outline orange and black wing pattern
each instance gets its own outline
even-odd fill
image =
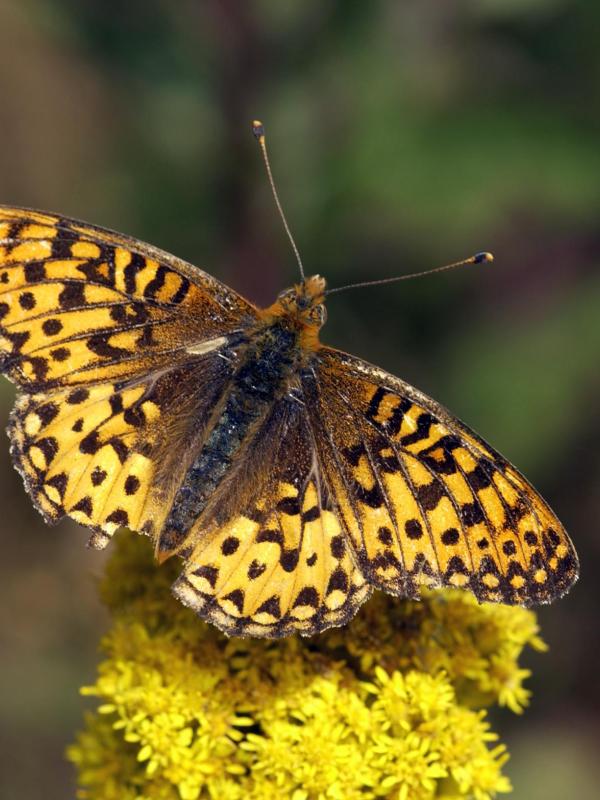
[[[0,368],[21,390],[9,426],[13,457],[35,504],[49,523],[68,515],[96,531],[91,543],[102,547],[117,527],[126,524],[138,531],[160,522],[164,500],[183,457],[179,439],[193,443],[192,423],[197,431],[222,392],[233,365],[218,356],[232,334],[254,322],[256,308],[210,276],[164,252],[128,237],[58,216],[22,209],[0,207]]]
[[[307,415],[296,399],[289,397],[276,402],[243,458],[232,473],[229,496],[232,507],[215,507],[212,523],[192,532],[186,545],[193,544],[186,556],[184,572],[174,586],[175,596],[228,634],[275,638],[292,634],[312,635],[332,626],[343,625],[351,619],[372,590],[355,561],[352,545],[348,539],[324,481]]]
[[[322,347],[316,364],[303,381],[304,395],[324,477],[337,514],[362,574],[370,585],[396,595],[417,598],[421,587],[457,586],[472,591],[479,600],[525,605],[549,602],[565,593],[577,578],[578,566],[574,547],[552,510],[516,469],[442,407],[406,383],[354,357]]]
[[[319,345],[317,334],[325,282],[316,275],[282,294],[273,306],[261,311],[206,273],[135,239],[52,214],[0,206],[0,370],[16,383],[20,392],[9,425],[12,455],[36,506],[50,523],[67,515],[93,530],[92,546],[103,548],[120,525],[152,536],[160,559],[176,554],[184,560],[183,572],[173,589],[179,598],[228,634],[276,637],[298,632],[306,636],[349,621],[374,587],[403,597],[418,597],[422,587],[452,586],[471,590],[478,599],[524,605],[547,602],[565,593],[577,577],[577,560],[572,544],[551,509],[510,464],[438,404],[404,382],[356,358]]]
[[[256,319],[256,309],[236,293],[202,271],[162,251],[125,236],[72,220],[35,211],[0,207],[0,370],[27,392],[133,377],[150,371],[186,352],[185,347],[224,336]]]

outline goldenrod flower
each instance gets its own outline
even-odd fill
[[[457,591],[430,592],[419,604],[376,594],[350,625],[307,640],[295,637],[280,641],[228,639],[171,598],[168,588],[178,564],[155,567],[148,541],[126,533],[120,537],[100,589],[115,623],[102,643],[106,658],[100,665],[97,683],[81,691],[100,702],[67,754],[78,770],[79,797],[89,800],[270,800],[367,800],[371,799],[426,800],[433,798],[487,800],[512,789],[501,769],[509,756],[486,720],[485,707],[497,703],[520,713],[529,698],[522,681],[530,674],[517,663],[524,646],[544,649],[533,612],[522,609],[478,604],[468,594]]]

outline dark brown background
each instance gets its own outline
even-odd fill
[[[495,251],[496,264],[390,287],[366,289],[331,298],[325,339],[394,371],[447,405],[516,463],[542,491],[570,529],[582,559],[582,579],[568,598],[539,613],[551,653],[526,659],[533,669],[533,704],[522,719],[499,713],[493,721],[510,747],[514,797],[529,800],[596,796],[598,783],[598,654],[600,419],[598,414],[600,133],[600,5],[582,0],[477,0],[264,2],[133,0],[5,0],[0,6],[0,202],[56,210],[147,239],[211,271],[256,301],[267,302],[296,277],[294,262],[272,204],[248,120],[260,115],[268,125],[275,174],[309,273],[324,273],[331,285],[415,271],[486,249]],[[61,756],[81,717],[77,686],[93,681],[98,639],[107,622],[94,591],[104,556],[85,550],[85,532],[70,523],[48,530],[32,508],[9,461],[7,442],[0,452],[2,556],[0,563],[0,797],[25,799],[73,797],[72,774]],[[3,425],[13,401],[13,388],[0,383],[0,414]]]

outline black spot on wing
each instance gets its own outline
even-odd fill
[[[280,600],[279,596],[273,595],[260,605],[256,613],[265,613],[277,619],[281,618]]]
[[[224,600],[228,600],[233,603],[233,604],[241,615],[243,611],[243,607],[244,603],[245,595],[244,591],[240,589],[236,589],[223,597]]]
[[[302,523],[308,523],[317,520],[320,516],[320,508],[316,505],[306,511],[302,515]]]
[[[270,542],[278,544],[281,548],[283,545],[283,534],[278,530],[264,529],[259,531],[256,537],[256,543]]]
[[[101,485],[107,477],[108,473],[103,469],[97,466],[91,473],[91,481],[94,486]]]
[[[59,303],[62,309],[67,310],[85,305],[85,285],[83,281],[72,281],[67,283],[66,283],[58,298]]]
[[[215,587],[219,572],[218,568],[208,565],[204,565],[194,570],[192,574],[198,577],[205,579],[213,589]]]
[[[456,528],[449,528],[443,532],[441,536],[441,540],[444,545],[451,546],[456,545],[459,541],[460,536],[459,532]]]
[[[91,497],[87,496],[80,500],[77,504],[73,506],[72,510],[81,512],[90,518],[93,510],[93,507]]]
[[[222,542],[221,546],[221,550],[224,556],[228,556],[234,554],[238,550],[240,542],[238,538],[234,536],[229,536]]]
[[[344,557],[345,549],[345,544],[344,537],[340,535],[337,535],[331,538],[330,547],[331,553],[333,557],[339,560]]]
[[[380,508],[384,503],[384,499],[382,491],[378,483],[375,483],[372,488],[368,489],[364,487],[356,481],[354,481],[353,491],[356,498],[357,499],[364,504],[372,508]]]
[[[87,455],[93,455],[99,450],[102,445],[100,441],[98,431],[92,431],[80,441],[79,448],[80,452]]]
[[[294,601],[293,608],[300,606],[310,606],[317,609],[319,602],[319,596],[315,587],[307,586],[301,590]]]
[[[44,263],[32,261],[24,265],[24,276],[27,283],[37,283],[46,279],[46,272]]]
[[[184,300],[187,295],[191,285],[189,280],[183,276],[179,276],[181,281],[180,285],[174,294],[171,298],[170,302],[174,304],[179,304]]]
[[[327,588],[326,593],[328,595],[337,590],[338,591],[347,592],[348,588],[348,577],[345,571],[340,567],[335,570],[331,575]]]
[[[55,419],[59,412],[59,406],[53,402],[48,402],[39,406],[35,412],[40,419],[43,427],[45,427],[51,423]]]
[[[248,577],[250,580],[254,580],[261,576],[265,571],[268,566],[264,563],[254,559],[250,565],[247,572]]]
[[[277,510],[291,516],[299,515],[301,511],[300,501],[298,497],[286,497],[277,502]]]
[[[66,402],[73,405],[80,404],[84,402],[88,399],[89,395],[89,390],[82,388],[78,388],[71,392],[68,396]]]
[[[31,310],[36,307],[36,303],[35,296],[30,292],[24,292],[19,295],[19,304],[23,310]]]
[[[68,477],[66,473],[62,472],[55,475],[48,479],[46,483],[54,488],[58,491],[62,500],[68,483]]]
[[[465,473],[465,477],[469,485],[475,493],[476,492],[488,487],[492,482],[491,475],[480,462],[471,473]]]
[[[393,536],[391,531],[387,526],[382,526],[378,528],[378,533],[377,535],[380,542],[386,546],[390,547],[393,543]]]
[[[128,514],[125,510],[121,509],[117,509],[107,516],[106,521],[109,522],[114,523],[120,526],[124,526],[128,525],[129,519]]]
[[[423,510],[428,511],[435,509],[440,501],[446,494],[443,484],[438,480],[434,480],[428,484],[416,487],[417,499]]]
[[[130,496],[136,494],[140,487],[140,481],[138,477],[134,475],[128,475],[125,481],[124,487],[126,495]]]
[[[51,247],[51,252],[52,258],[59,260],[72,258],[72,245],[80,240],[80,236],[68,227],[69,226],[68,219],[60,220],[61,228],[57,234],[52,240]]]
[[[405,522],[405,532],[408,538],[415,540],[420,539],[423,535],[423,529],[422,525],[420,521],[416,519],[410,519]]]
[[[44,321],[42,325],[42,329],[44,333],[49,336],[56,335],[63,329],[63,324],[57,319],[52,318]]]
[[[479,502],[475,501],[476,502],[463,504],[460,509],[461,522],[468,527],[470,527],[478,524],[484,522],[485,517],[481,506]]]

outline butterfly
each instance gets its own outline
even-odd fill
[[[35,505],[49,524],[68,516],[92,530],[90,545],[101,550],[122,525],[152,537],[159,562],[176,554],[184,566],[172,590],[180,600],[230,636],[279,637],[297,633],[311,635],[349,621],[375,588],[404,598],[418,598],[422,587],[457,587],[471,591],[479,600],[526,605],[549,602],[565,593],[577,578],[579,564],[572,544],[554,513],[519,472],[477,435],[436,402],[398,378],[358,358],[320,344],[319,331],[325,320],[325,279],[313,275],[281,293],[270,307],[260,309],[202,270],[136,239],[54,214],[0,206],[0,369],[20,390],[8,426],[13,460]]]

